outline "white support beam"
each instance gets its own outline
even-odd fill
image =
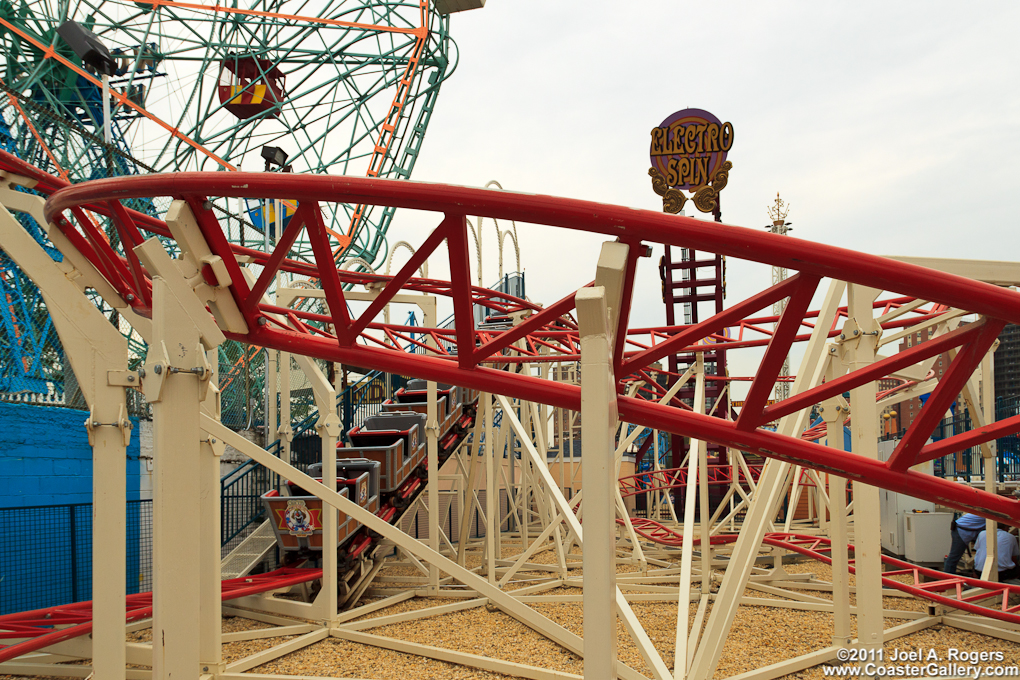
[[[584,552],[584,665],[585,677],[594,680],[616,680],[617,648],[615,600],[616,587],[615,532],[616,507],[615,502],[616,483],[613,439],[618,419],[615,384],[612,368],[612,337],[604,288],[596,286],[577,291],[576,301],[581,349],[581,366],[582,370],[581,397],[583,456],[585,471],[581,482],[587,510]]]
[[[153,512],[153,677],[159,680],[196,676],[200,667],[201,626],[196,624],[196,617],[202,606],[200,594],[201,534],[196,528],[202,525],[200,487],[196,480],[201,479],[199,418],[200,376],[189,372],[205,360],[198,333],[187,312],[162,276],[154,276],[153,283],[154,346],[150,348],[146,362],[146,394],[153,404],[155,473]],[[166,352],[167,347],[175,348],[174,352]]]
[[[127,341],[72,281],[84,278],[109,293],[114,292],[85,258],[68,259],[58,266],[6,208],[0,207],[0,239],[4,250],[39,287],[56,330],[90,409],[87,428],[93,451],[93,634],[96,672],[100,676],[116,680],[125,678],[125,654],[123,641],[125,636],[126,525],[125,498],[126,460],[125,452],[131,432],[126,406],[125,387],[137,382],[136,375],[127,373]],[[47,226],[42,214],[43,197],[14,190],[6,181],[0,181],[0,203],[14,210],[31,214],[42,228]],[[72,262],[80,264],[84,271],[73,268]],[[126,303],[119,301],[123,308],[130,310]]]
[[[619,588],[616,588],[616,605],[617,613],[641,654],[646,664],[652,669],[653,677],[657,680],[670,680],[672,675],[629,605],[627,599]],[[581,512],[573,513],[572,504],[583,494],[587,497],[583,489],[568,503],[562,494],[562,490],[556,485],[547,467],[543,465],[536,465],[554,504],[573,533],[578,545],[584,548],[584,539],[581,524]],[[540,456],[521,424],[512,410],[508,399],[501,395],[496,397],[503,408],[503,426],[507,427],[517,434],[522,444],[522,457],[526,456],[533,462],[540,461]],[[624,676],[625,668],[622,664],[618,664],[619,675]]]
[[[856,583],[858,587],[857,600],[858,614],[857,618],[859,643],[863,648],[878,649],[883,645],[884,616],[882,612],[881,517],[879,489],[854,480],[855,526],[868,528],[854,533]],[[853,372],[867,368],[874,363],[881,329],[873,317],[873,302],[882,291],[854,284],[848,288],[848,317],[843,330],[847,349],[848,371]],[[851,451],[878,460],[878,409],[876,404],[877,380],[851,389]]]
[[[355,503],[240,436],[213,419],[203,416],[202,425],[207,432],[228,443],[271,470],[293,481],[331,506],[345,512],[348,516],[424,561],[436,563],[442,570],[490,601],[508,614],[576,654],[583,654],[583,646],[580,638],[494,586],[484,579],[424,545]]]
[[[849,566],[846,490],[847,479],[836,475],[826,475],[829,481],[830,515],[829,530],[832,564],[832,585],[834,612],[833,646],[844,647],[849,644],[851,637]],[[832,398],[823,402],[821,413],[827,432],[827,446],[840,451],[845,449],[844,421],[847,414],[841,405],[842,399]],[[833,343],[829,348],[826,372],[826,381],[834,380],[845,372],[845,366],[841,360],[841,348]]]
[[[741,598],[778,500],[790,464],[769,460],[765,464],[738,538],[732,549],[729,563],[696,653],[689,676],[694,680],[708,680],[714,675]],[[828,289],[791,390],[793,396],[822,383],[824,363],[822,358],[829,329],[838,309],[845,286],[843,282],[833,281]],[[804,410],[780,419],[778,431],[787,436],[803,431],[808,412]]]

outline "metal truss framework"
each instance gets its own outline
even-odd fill
[[[924,445],[933,423],[920,418],[887,464],[875,457],[876,379],[894,374],[918,385],[888,399],[932,389],[928,405],[937,412],[963,391],[969,403],[985,404],[973,374],[988,375],[987,351],[1003,322],[1020,320],[1020,294],[970,279],[814,244],[794,244],[753,231],[592,203],[443,186],[345,178],[196,174],[97,182],[72,187],[3,155],[0,168],[50,194],[44,219],[75,276],[39,281],[43,293],[72,285],[95,288],[154,345],[182,350],[151,352],[142,386],[156,407],[156,452],[164,476],[155,521],[157,576],[152,630],[166,633],[162,657],[154,648],[152,678],[194,674],[197,661],[207,678],[232,678],[272,658],[331,636],[526,677],[572,677],[542,669],[383,638],[345,622],[406,595],[343,613],[337,610],[336,562],[324,550],[323,591],[311,606],[247,595],[238,604],[265,608],[260,617],[299,637],[229,667],[221,659],[220,608],[217,542],[200,520],[215,517],[214,450],[227,442],[389,540],[424,572],[425,594],[455,592],[475,599],[397,617],[404,621],[491,603],[585,660],[585,677],[643,677],[615,660],[615,612],[656,680],[711,678],[738,604],[756,604],[743,588],[780,590],[790,607],[835,613],[834,646],[764,671],[766,679],[835,658],[836,644],[850,642],[845,478],[854,479],[859,644],[873,645],[941,622],[989,633],[988,623],[964,614],[894,612],[911,622],[884,631],[880,562],[869,527],[877,520],[877,485],[1015,524],[1020,520],[1017,501],[934,478],[909,468],[953,446],[981,446],[1020,427],[1018,418],[990,423],[938,445]],[[298,354],[485,390],[475,431],[494,443],[495,410],[521,447],[526,502],[514,501],[523,553],[515,562],[500,560],[494,532],[485,534],[485,578],[438,551],[438,532],[424,545],[339,495],[330,476],[338,431],[335,415],[321,406],[324,479],[318,482],[220,425],[203,357],[226,337]],[[546,308],[470,286],[467,214],[604,233],[619,240],[604,244],[592,284]],[[628,329],[630,299],[637,262],[652,241],[799,268],[800,274],[691,327]],[[415,208],[445,213],[438,229],[393,278],[337,271],[318,207],[320,200]],[[639,523],[630,522],[617,481],[622,456],[645,427],[691,437],[685,480],[703,492],[687,494],[681,516],[679,568],[672,546],[642,545]],[[780,497],[807,479],[820,506],[833,566],[832,584],[807,583],[782,570],[783,550],[824,553],[817,539],[785,539],[781,549],[765,541]],[[229,245],[207,206],[206,199],[237,194],[297,198],[302,206],[272,254]],[[763,344],[767,347],[741,414],[706,412],[706,377],[701,355],[726,327],[743,326],[733,345]],[[104,677],[150,677],[124,668],[123,556],[112,550],[96,588],[95,670]],[[581,412],[586,466],[582,491],[568,502],[547,466],[547,409]],[[112,512],[125,470],[115,404],[92,387],[87,396],[97,411],[96,502]],[[406,328],[374,320],[404,290],[451,297],[458,322],[453,330]],[[313,314],[270,304],[261,295],[279,269],[319,280],[330,314]],[[674,670],[670,671],[629,606],[643,600],[679,602]],[[526,606],[557,586],[585,586],[585,641]],[[731,514],[709,518],[707,446],[710,441],[729,448]],[[547,582],[508,593],[500,589],[516,570],[536,568],[529,556],[549,547],[558,550],[557,574]],[[792,342],[807,339],[808,347],[788,400],[766,407],[767,397]],[[86,372],[113,395],[141,376],[120,370],[116,351]],[[176,199],[165,223],[123,208],[121,198],[167,194]],[[753,314],[786,296],[791,299],[776,328],[762,340],[744,340],[743,329],[753,332]],[[519,323],[508,331],[479,331],[472,322],[475,303],[513,314]],[[454,281],[412,278],[419,266],[445,242]],[[656,361],[681,350],[699,357],[689,370],[658,387]],[[800,439],[809,407],[821,402],[829,437],[825,446]],[[930,328],[934,339],[889,358],[876,356],[876,349],[906,334]],[[944,606],[1004,597],[977,580],[951,584],[964,593]],[[304,229],[315,252],[315,266],[288,259],[286,241]],[[349,311],[344,285],[367,284],[374,295],[360,316]],[[939,384],[923,386],[928,362],[945,350],[955,357]],[[123,530],[109,515],[96,525],[96,540],[123,546]],[[122,256],[99,236],[91,220],[109,220],[127,246]],[[853,454],[841,452],[848,390],[855,417]],[[567,576],[571,545],[583,546],[584,583]],[[582,386],[554,380],[557,371],[581,359]],[[728,568],[708,616],[714,568],[727,550]],[[835,277],[817,314],[807,309],[822,277]],[[145,233],[176,239],[181,257],[175,262]],[[739,537],[717,538],[741,508],[746,513]],[[271,614],[298,612],[321,623],[300,628]],[[641,566],[638,576],[616,576],[613,557]],[[824,604],[795,591],[830,587],[835,597]],[[767,574],[755,565],[765,543],[777,566]],[[772,459],[752,475],[742,451]],[[680,405],[675,395],[693,380],[694,405]],[[485,452],[486,485],[496,478],[492,450]],[[467,588],[444,592],[439,570]],[[490,485],[484,514],[491,527],[496,515]],[[409,358],[403,347],[417,342],[429,353]],[[993,634],[1020,640],[1006,620]],[[699,602],[692,627],[686,602]],[[328,383],[315,398],[330,404]],[[79,313],[94,319],[95,308],[78,308]],[[777,433],[760,427],[777,418]],[[982,318],[961,326],[967,312]]]
[[[882,587],[897,590],[961,610],[1020,625],[1020,604],[1010,606],[1010,595],[1020,595],[1020,586],[990,582],[959,576],[951,577],[937,570],[924,568],[883,554],[882,563],[891,569],[883,571]],[[831,540],[821,536],[777,532],[765,534],[763,544],[797,553],[831,565]],[[682,545],[683,536],[671,528],[653,520],[632,518],[631,524],[639,535],[653,543],[678,547]],[[734,535],[712,536],[712,546],[731,544],[738,538]],[[979,605],[974,602],[986,602],[999,597],[999,609]],[[908,585],[891,577],[909,574],[914,581]],[[964,595],[964,590],[980,589],[980,594]],[[849,573],[854,574],[856,570],[851,561]],[[848,551],[853,552],[854,544],[847,544]],[[695,536],[694,544],[699,545],[701,540]],[[954,597],[942,595],[949,590]]]
[[[1020,293],[962,277],[824,245],[797,242],[736,227],[709,225],[692,219],[572,200],[427,184],[316,176],[269,176],[254,174],[179,173],[170,175],[100,180],[64,188],[47,200],[46,215],[140,315],[151,307],[150,285],[143,265],[129,252],[125,261],[96,235],[84,209],[111,216],[125,244],[141,245],[144,232],[171,236],[155,219],[129,213],[117,201],[141,196],[170,195],[188,203],[211,252],[200,254],[215,263],[202,269],[206,283],[220,294],[229,294],[244,318],[230,320],[223,329],[230,339],[340,362],[488,390],[562,408],[580,409],[580,388],[488,367],[508,362],[500,352],[523,337],[573,356],[577,347],[570,331],[560,329],[559,319],[576,306],[571,295],[532,316],[512,330],[487,338],[474,329],[466,217],[471,214],[612,235],[631,247],[624,272],[621,308],[615,311],[614,374],[622,377],[650,370],[652,363],[679,350],[689,349],[781,298],[791,297],[735,422],[633,397],[619,396],[620,416],[636,424],[682,434],[939,502],[1010,524],[1020,523],[1020,501],[988,494],[908,469],[956,446],[971,446],[1020,430],[1020,415],[931,445],[924,443],[1007,322],[1020,322]],[[767,407],[767,400],[783,362],[802,327],[812,298],[823,276],[911,297],[982,316],[978,321]],[[628,350],[627,323],[634,272],[645,242],[681,244],[798,269],[800,273],[696,325],[673,330],[667,339],[638,350]],[[958,350],[951,366],[934,390],[923,415],[913,423],[893,457],[886,463],[764,430],[760,426],[950,350]],[[336,271],[319,209],[320,201],[372,203],[444,213],[441,224],[393,279]],[[453,302],[457,330],[433,334],[457,352],[411,358],[392,344],[406,329],[374,323],[374,318],[389,299],[411,281],[413,272],[445,241],[454,278],[446,287]],[[303,208],[271,254],[244,252],[227,242],[205,201],[216,195],[297,199]],[[260,299],[271,277],[281,268],[319,278],[332,316],[273,308]],[[377,281],[385,284],[376,301],[358,318],[350,317],[342,285]],[[304,229],[315,253],[316,267],[287,260],[289,243]],[[247,255],[265,266],[258,282],[249,286],[237,263],[237,255]],[[330,324],[332,331],[311,324]]]

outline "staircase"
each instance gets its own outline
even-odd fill
[[[276,538],[269,519],[260,525],[237,546],[221,560],[221,579],[232,579],[247,575],[254,568],[263,561],[268,554],[276,545]]]

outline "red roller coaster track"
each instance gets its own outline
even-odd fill
[[[883,587],[896,590],[943,605],[1011,623],[1020,623],[1020,605],[1009,606],[1009,595],[1020,595],[1020,586],[984,581],[972,578],[947,574],[883,555],[882,562],[889,569],[882,572]],[[803,555],[830,565],[832,561],[826,553],[831,552],[831,541],[826,537],[777,532],[766,534],[763,543]],[[662,545],[680,548],[683,535],[653,520],[637,518],[630,520],[635,532],[646,540]],[[711,545],[724,545],[737,541],[737,535],[719,535],[711,538]],[[999,607],[983,606],[976,603],[999,599]],[[912,576],[912,583],[904,583],[893,578],[902,575]],[[850,559],[849,572],[855,574],[854,562]],[[700,538],[694,537],[694,545],[700,544]],[[852,554],[855,548],[851,543],[848,548]],[[965,589],[980,591],[965,593]],[[923,582],[922,577],[932,579]]]
[[[671,469],[651,470],[620,478],[619,483],[621,495],[627,497],[649,492],[687,488],[688,468],[673,468]],[[735,465],[721,465],[709,464],[707,468],[707,485],[712,486],[729,486],[733,481],[733,469]],[[756,484],[762,469],[762,465],[755,464],[746,466],[751,475],[750,481]],[[738,468],[737,473],[739,482],[745,486],[749,486],[747,476],[743,470]]]
[[[22,641],[5,647],[0,647],[0,662],[8,661],[55,644],[91,633],[92,629],[92,601],[86,601],[0,616],[0,640],[18,639]],[[283,568],[263,574],[222,581],[222,600],[226,601],[242,597],[280,589],[321,578],[322,569],[304,569]],[[130,622],[151,617],[153,609],[151,592],[127,595],[126,620]]]
[[[514,362],[536,361],[539,357],[507,356],[505,350],[519,340],[553,351],[552,360],[566,360],[578,354],[577,331],[568,317],[574,306],[573,294],[535,313],[511,330],[481,334],[473,324],[473,304],[509,309],[526,303],[471,287],[466,216],[476,215],[602,234],[630,245],[614,353],[617,379],[650,372],[654,361],[707,341],[781,299],[790,298],[754,378],[739,418],[735,422],[636,397],[618,396],[619,415],[628,422],[712,442],[834,474],[978,514],[1013,525],[1020,524],[1020,502],[908,469],[913,465],[1020,430],[1020,415],[928,445],[938,414],[944,413],[1007,322],[1020,323],[1020,293],[947,273],[848,250],[685,217],[569,199],[426,183],[345,177],[241,173],[186,173],[106,179],[70,186],[4,154],[0,166],[41,179],[41,188],[53,192],[46,204],[46,216],[140,314],[151,314],[150,278],[130,248],[121,256],[98,232],[85,210],[108,216],[126,246],[136,247],[150,234],[172,236],[165,222],[124,209],[119,200],[166,195],[187,201],[213,254],[222,258],[229,276],[212,282],[229,290],[248,327],[247,333],[226,333],[231,339],[359,366],[449,383],[579,411],[581,388],[508,370]],[[897,298],[930,300],[933,314],[950,307],[983,316],[977,321],[768,407],[767,398],[793,342],[813,323],[807,306],[823,276],[888,291]],[[798,274],[695,325],[660,329],[645,348],[634,349],[628,323],[635,269],[647,243],[678,245],[784,267]],[[888,463],[762,429],[761,425],[954,348],[958,352],[928,400],[924,413],[911,425]],[[320,202],[368,203],[442,213],[440,225],[393,278],[337,271],[318,207]],[[295,198],[301,205],[272,253],[263,253],[229,244],[207,201],[215,197]],[[405,286],[451,297],[456,329],[423,331],[441,340],[439,354],[409,356],[399,345],[421,330],[373,322],[387,301]],[[272,307],[260,299],[272,276],[281,269],[320,280],[331,315]],[[378,298],[363,313],[352,317],[343,294],[345,283],[382,283]],[[412,279],[418,266],[445,242],[453,281]],[[314,250],[314,263],[288,260],[288,250],[303,229]],[[264,265],[256,285],[246,282],[237,255]]]

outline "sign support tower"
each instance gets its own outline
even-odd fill
[[[791,229],[791,223],[785,221],[789,211],[789,205],[781,199],[778,192],[773,206],[767,208],[772,224],[766,228],[772,233],[786,236]],[[787,399],[790,395],[790,384],[787,379],[790,375],[790,363],[788,354],[783,362],[775,388],[774,395],[777,402]],[[788,271],[786,267],[780,266],[772,266],[772,285],[775,286],[788,278]],[[783,313],[790,298],[784,298],[773,304],[773,313],[777,318],[776,326],[778,329],[778,319]]]

